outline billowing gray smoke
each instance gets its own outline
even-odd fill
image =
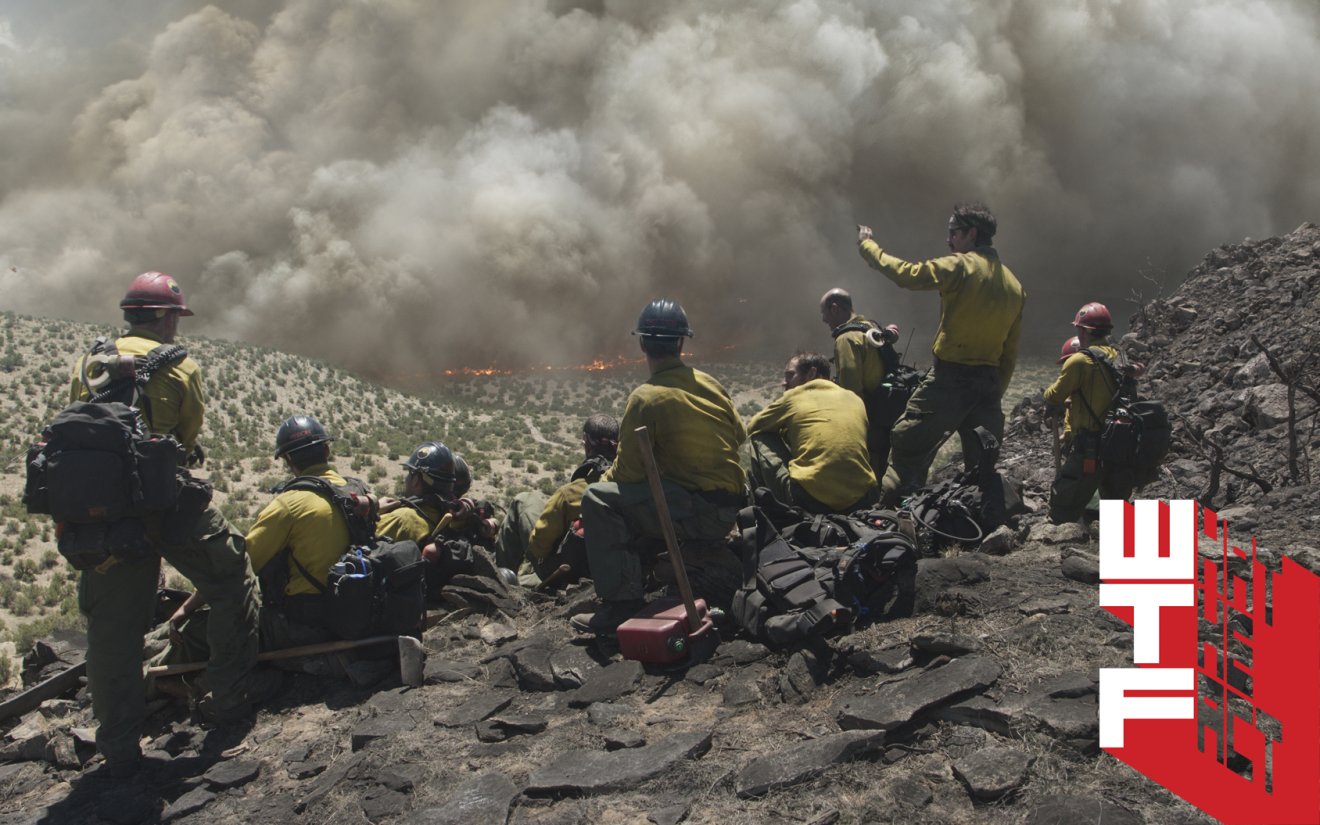
[[[210,6],[188,1],[18,2],[0,14],[0,306],[27,313],[114,322],[116,300],[134,273],[157,268],[178,276],[199,316],[185,329],[307,353],[382,376],[403,378],[458,365],[569,363],[634,351],[626,332],[651,296],[677,297],[692,314],[699,355],[783,355],[797,346],[828,347],[815,302],[828,286],[847,286],[868,315],[917,329],[914,353],[933,338],[934,296],[903,293],[866,268],[855,253],[854,221],[871,223],[884,247],[911,259],[942,253],[948,207],[959,199],[985,199],[1001,217],[997,246],[1028,289],[1028,344],[1057,347],[1077,305],[1098,298],[1125,317],[1131,290],[1156,291],[1146,276],[1175,281],[1213,245],[1287,231],[1320,213],[1320,12],[1313,0],[817,0],[741,2],[618,0],[581,4],[504,0],[441,4],[418,0],[242,2]]]

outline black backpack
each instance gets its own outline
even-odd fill
[[[50,515],[57,524],[57,549],[78,570],[99,566],[112,555],[128,561],[153,555],[152,541],[160,540],[161,518],[176,505],[184,482],[179,473],[185,452],[174,437],[149,434],[137,409],[115,402],[75,402],[57,414],[44,431],[42,441],[29,448],[23,501],[29,513]]]
[[[752,506],[739,513],[743,583],[734,596],[730,612],[736,623],[751,635],[775,645],[788,645],[810,637],[846,633],[857,625],[911,614],[915,597],[916,554],[914,545],[900,533],[879,530],[861,520],[846,516],[816,516],[781,529],[761,507]]]
[[[426,595],[425,563],[417,543],[411,540],[391,541],[375,536],[376,508],[361,480],[347,478],[345,487],[338,487],[319,477],[299,476],[276,488],[276,493],[292,490],[307,490],[325,497],[346,521],[350,539],[349,549],[328,571],[326,584],[322,585],[286,548],[263,569],[270,574],[262,578],[263,598],[282,601],[288,562],[323,596],[323,624],[342,639],[357,639],[372,635],[401,635],[419,633],[425,613]]]
[[[950,479],[924,487],[909,498],[906,507],[916,524],[933,534],[930,543],[936,549],[955,543],[971,546],[979,544],[984,537],[1026,510],[1018,486],[996,469],[1000,448],[999,440],[984,427],[975,427],[974,433],[980,443],[981,451],[978,463]]]
[[[1136,487],[1153,482],[1171,446],[1171,425],[1167,410],[1161,402],[1141,397],[1137,392],[1135,378],[1131,371],[1120,366],[1096,347],[1081,351],[1095,363],[1102,365],[1107,380],[1114,392],[1110,405],[1102,418],[1082,399],[1092,417],[1103,420],[1098,455],[1101,464],[1108,469],[1132,472]]]

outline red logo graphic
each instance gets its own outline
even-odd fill
[[[1254,537],[1248,551],[1229,543],[1227,526],[1215,512],[1192,501],[1101,501],[1100,605],[1133,627],[1133,667],[1100,669],[1100,747],[1225,824],[1320,824],[1320,578],[1285,556],[1278,570],[1270,570],[1259,560]]]

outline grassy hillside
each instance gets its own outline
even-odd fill
[[[553,490],[581,458],[579,434],[583,419],[598,411],[620,416],[629,390],[645,377],[642,364],[603,370],[434,379],[429,388],[409,393],[369,382],[323,362],[226,341],[185,337],[180,340],[202,367],[209,401],[202,441],[209,457],[202,473],[213,481],[218,505],[239,529],[246,529],[269,497],[268,488],[286,476],[271,456],[275,428],[287,416],[303,412],[317,416],[338,439],[334,445],[338,469],[366,480],[378,493],[397,493],[403,473],[398,465],[421,440],[439,439],[465,455],[474,471],[474,494],[500,503],[526,489]],[[1,313],[0,318],[0,570],[0,637],[15,641],[19,649],[55,625],[77,624],[76,575],[55,552],[53,526],[46,516],[28,516],[21,503],[25,450],[45,424],[66,403],[71,365],[98,335],[117,335],[120,329]],[[698,358],[693,362],[713,373],[728,387],[742,416],[748,417],[779,392],[780,363],[705,364]],[[1008,398],[1010,402],[1047,381],[1054,365],[1042,363],[1019,371]]]

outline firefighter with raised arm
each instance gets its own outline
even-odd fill
[[[1056,473],[1051,490],[1049,517],[1052,523],[1075,522],[1082,518],[1087,505],[1098,490],[1102,499],[1127,499],[1133,492],[1135,480],[1130,470],[1106,467],[1099,459],[1100,436],[1105,416],[1119,387],[1105,365],[1088,354],[1087,350],[1118,363],[1122,357],[1108,340],[1113,326],[1110,313],[1103,304],[1092,302],[1083,306],[1073,318],[1078,350],[1064,359],[1059,377],[1044,393],[1048,417],[1064,419],[1063,461]]]
[[[919,262],[910,262],[887,253],[874,239],[870,227],[858,225],[859,252],[869,266],[903,289],[940,292],[940,323],[933,344],[934,366],[913,394],[891,435],[890,465],[883,480],[883,504],[894,505],[923,486],[939,445],[954,431],[961,435],[967,467],[976,465],[980,457],[979,441],[971,434],[976,426],[983,426],[999,440],[1003,439],[1004,417],[1000,401],[1015,370],[1025,294],[1022,287],[991,244],[998,227],[994,215],[982,203],[957,204],[949,220],[947,244],[952,254]]]
[[[161,556],[189,580],[210,604],[208,682],[211,690],[198,707],[207,718],[219,722],[235,721],[251,715],[252,705],[270,692],[268,680],[253,670],[258,649],[258,599],[256,582],[245,553],[243,539],[209,501],[209,487],[192,507],[176,510],[169,530],[165,529],[142,551],[111,556],[105,564],[81,572],[78,603],[87,620],[87,667],[97,727],[96,742],[112,776],[129,776],[137,770],[143,756],[139,742],[144,725],[143,637],[149,626],[157,599]],[[150,272],[136,276],[119,305],[130,330],[112,343],[101,341],[73,368],[70,401],[91,400],[102,386],[98,367],[130,355],[137,363],[152,360],[175,342],[180,318],[193,315],[177,282],[166,273]],[[140,410],[146,427],[153,433],[173,436],[189,454],[200,456],[197,441],[203,425],[205,403],[199,366],[180,349],[154,372],[130,402]]]

